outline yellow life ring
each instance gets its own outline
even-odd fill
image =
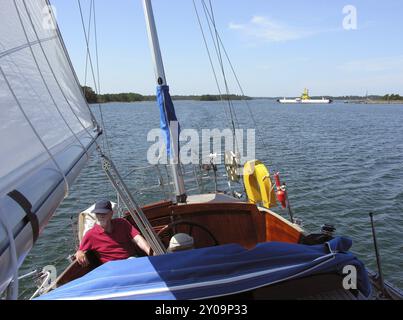
[[[276,198],[275,194],[274,187],[271,180],[269,172],[265,165],[261,161],[257,160],[252,160],[245,163],[244,168],[244,184],[245,188],[248,198],[249,202],[256,204],[262,202],[263,207],[268,208],[277,206]]]

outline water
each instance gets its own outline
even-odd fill
[[[378,239],[385,277],[399,287],[403,288],[403,240],[403,105],[362,105],[336,103],[329,105],[282,105],[270,100],[251,100],[249,104],[253,112],[257,127],[257,138],[256,157],[270,166],[271,171],[276,170],[281,172],[283,180],[287,182],[290,200],[295,216],[304,220],[304,227],[311,231],[318,231],[323,223],[335,224],[338,235],[347,235],[353,239],[353,251],[370,268],[376,271],[376,265],[368,213],[374,211]],[[21,268],[20,275],[53,263],[60,274],[68,264],[67,256],[75,251],[74,229],[72,225],[76,220],[79,212],[88,207],[97,199],[107,197],[114,199],[115,195],[101,168],[98,156],[94,155],[71,189],[70,195],[59,208]],[[127,104],[107,104],[102,106],[106,129],[110,141],[114,161],[123,174],[130,172],[134,167],[147,165],[146,153],[152,142],[147,142],[148,130],[159,127],[159,114],[154,102]],[[176,101],[175,105],[182,128],[224,128],[228,126],[226,114],[220,102]],[[244,102],[234,102],[241,128],[255,128],[254,123],[249,115]],[[155,185],[157,181],[154,172],[143,172],[130,182],[137,188],[147,185]],[[159,200],[162,194],[156,191],[136,195],[142,204]],[[21,297],[29,298],[35,288],[31,280],[23,280],[21,284]],[[96,106],[93,112],[98,113]]]

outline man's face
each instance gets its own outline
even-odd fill
[[[109,224],[112,218],[113,213],[112,211],[106,214],[100,214],[96,213],[96,217],[99,225],[103,228],[106,228]]]

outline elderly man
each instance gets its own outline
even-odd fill
[[[92,212],[96,214],[97,223],[86,233],[81,242],[79,250],[75,254],[77,260],[80,265],[85,266],[89,266],[89,261],[85,251],[92,250],[96,252],[101,262],[104,263],[109,261],[126,259],[136,254],[135,244],[148,255],[152,254],[151,248],[145,239],[140,235],[138,230],[132,226],[129,222],[121,218],[112,219],[113,213],[111,201],[102,200],[97,202]]]

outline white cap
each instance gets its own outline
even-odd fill
[[[169,244],[168,251],[175,251],[189,249],[193,248],[194,242],[193,238],[187,234],[183,233],[178,233],[171,237]]]

